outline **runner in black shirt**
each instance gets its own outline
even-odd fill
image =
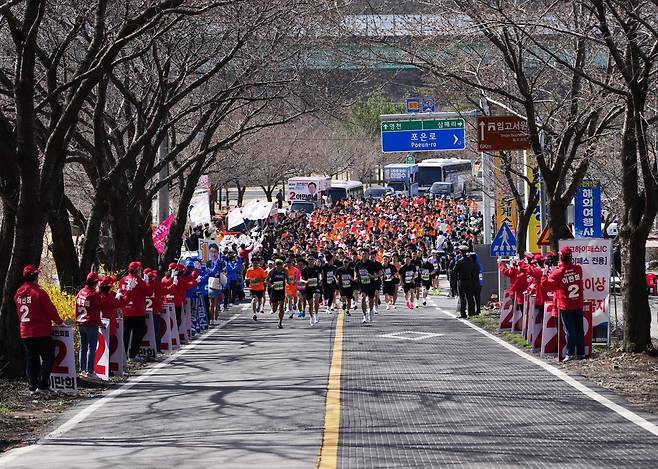
[[[325,256],[326,263],[322,268],[322,275],[323,295],[327,303],[327,314],[334,310],[334,305],[337,288],[337,279],[336,274],[337,268],[333,262],[333,255],[329,253]]]
[[[382,265],[383,281],[383,291],[386,304],[386,311],[392,307],[395,308],[395,303],[397,299],[397,292],[399,280],[397,269],[391,262],[391,254],[387,252],[384,256],[384,264]]]
[[[278,328],[283,328],[282,323],[284,315],[285,293],[285,286],[287,278],[287,274],[284,265],[283,260],[277,259],[275,262],[275,268],[271,270],[268,276],[268,284],[270,288],[273,312],[278,312],[279,319]]]
[[[305,299],[309,306],[310,325],[313,326],[319,322],[318,312],[319,312],[320,297],[321,277],[322,271],[318,259],[309,256],[307,266],[302,269],[301,274],[301,283],[305,285]]]
[[[415,298],[414,307],[419,308],[419,302],[421,286],[421,278],[420,271],[422,263],[422,252],[419,250],[415,250],[412,260],[412,264],[416,271],[414,296]]]
[[[374,281],[377,273],[377,265],[369,259],[369,252],[366,248],[361,251],[361,256],[355,265],[355,273],[361,293],[361,303],[363,314],[363,324],[369,323],[371,320],[371,314],[374,305],[375,291]]]
[[[339,283],[338,285],[342,301],[342,308],[349,317],[351,304],[354,294],[354,271],[350,266],[350,261],[346,256],[343,260],[343,266],[336,270],[336,276]]]
[[[416,267],[412,263],[411,254],[407,253],[405,256],[405,264],[400,268],[399,273],[405,295],[406,304],[409,309],[413,309],[414,305],[413,304],[415,287]]]
[[[375,295],[374,300],[374,305],[372,311],[376,314],[378,314],[378,307],[381,303],[380,296],[380,292],[382,285],[382,264],[376,260],[377,252],[373,250],[370,253],[370,258],[369,262],[370,266],[375,272],[375,277],[373,282]]]
[[[427,303],[426,299],[429,291],[432,285],[432,274],[434,270],[434,266],[428,259],[424,258],[422,263],[420,267],[420,274],[422,291],[423,305],[425,307]]]

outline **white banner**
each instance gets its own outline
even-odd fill
[[[190,224],[195,226],[198,225],[202,225],[211,221],[209,201],[209,197],[207,192],[197,192],[192,197],[189,207],[189,216]]]
[[[55,357],[51,371],[50,382],[50,389],[59,391],[74,392],[77,390],[77,382],[75,360],[75,356],[73,333],[73,328],[67,325],[53,326],[51,336],[53,341]]]
[[[228,229],[230,230],[244,224],[244,219],[240,208],[235,208],[230,210],[228,214],[227,221]]]
[[[567,246],[571,248],[575,264],[581,265],[583,270],[584,296],[585,304],[583,309],[586,315],[590,311],[592,315],[593,336],[592,340],[594,344],[608,344],[610,279],[612,262],[612,240],[596,238],[578,238],[580,239],[560,240],[560,249]]]
[[[109,381],[110,369],[110,335],[109,331],[110,321],[109,319],[102,319],[103,327],[100,327],[98,333],[98,339],[95,357],[94,373],[100,378],[105,381]]]

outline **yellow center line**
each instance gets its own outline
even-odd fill
[[[338,449],[340,426],[340,408],[341,386],[342,362],[342,352],[344,312],[340,310],[337,321],[329,375],[328,386],[326,401],[323,437],[318,464],[318,469],[336,469],[338,462]]]

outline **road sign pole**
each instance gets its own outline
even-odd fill
[[[489,155],[482,151],[481,156],[482,183],[483,207],[484,242],[484,244],[490,244],[492,240],[491,226],[492,210],[492,204],[493,200],[489,193],[489,191],[492,186],[491,184]]]

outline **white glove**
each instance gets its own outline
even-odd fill
[[[178,285],[178,278],[179,277],[175,276],[173,278],[173,283],[174,285]]]
[[[115,299],[120,300],[123,298],[122,292],[118,291],[115,296]]]
[[[145,283],[149,283],[149,277],[148,275],[144,275],[143,278],[143,279]]]
[[[200,263],[199,261],[195,261],[194,264],[195,268],[198,269],[200,268]]]

